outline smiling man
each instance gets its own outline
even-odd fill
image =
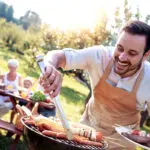
[[[45,58],[46,70],[44,76],[50,83],[45,82],[41,77],[41,85],[43,85],[45,89],[45,92],[51,93],[51,97],[55,97],[59,92],[61,87],[62,81],[62,77],[60,73],[55,68],[61,67],[67,69],[83,69],[88,71],[90,77],[92,89],[92,96],[87,104],[83,115],[81,119],[81,122],[90,126],[94,127],[97,131],[101,131],[105,136],[109,136],[115,138],[121,139],[121,137],[115,132],[114,125],[117,124],[125,126],[131,125],[135,129],[139,127],[140,117],[140,111],[144,110],[147,103],[150,103],[150,96],[149,92],[150,86],[150,63],[146,60],[150,47],[150,26],[140,21],[133,21],[126,24],[122,29],[118,36],[118,39],[115,47],[111,47],[97,46],[84,49],[80,50],[66,49],[58,51],[53,51],[48,53]],[[135,146],[122,139],[119,143],[123,145],[122,147],[111,143],[109,143],[109,150],[122,150],[123,148],[127,150],[134,150]]]

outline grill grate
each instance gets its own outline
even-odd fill
[[[41,133],[38,129],[37,127],[33,126],[29,125],[31,126],[28,126],[28,128],[33,130],[37,133],[54,141],[60,143],[70,146],[78,148],[80,150],[103,150],[107,149],[108,145],[107,143],[103,141],[102,144],[104,145],[101,147],[95,146],[83,144],[77,143],[79,142],[72,141],[65,139],[60,139],[52,137],[46,136],[42,134]]]
[[[77,142],[67,140],[61,139],[57,139],[59,138],[55,139],[57,138],[52,138],[58,142],[68,145],[72,145],[70,146],[76,147],[80,149],[93,150],[102,150],[106,149],[107,146],[106,143],[103,143],[103,147],[102,148],[100,147],[94,146],[83,144],[81,144]]]

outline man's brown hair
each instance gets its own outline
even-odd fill
[[[135,20],[137,21],[130,21],[122,28],[121,32],[124,31],[134,35],[142,35],[146,37],[146,45],[144,50],[144,54],[150,50],[150,26],[147,24],[141,21]]]

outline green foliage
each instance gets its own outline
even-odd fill
[[[13,21],[13,15],[14,11],[12,6],[8,7],[7,6],[6,13],[6,18],[8,22],[11,21]]]
[[[140,11],[140,7],[138,5],[136,11],[137,12],[133,12],[131,7],[128,2],[130,0],[124,0],[124,5],[122,7],[124,8],[118,7],[116,9],[114,15],[114,21],[115,21],[113,25],[112,24],[112,29],[110,39],[109,37],[110,44],[108,45],[115,45],[118,34],[121,29],[121,27],[128,21],[137,19],[135,20],[141,20],[141,19],[145,20],[146,23],[149,23],[150,17],[150,15],[148,15],[144,18],[143,19]]]
[[[12,6],[9,6],[3,2],[0,2],[0,18],[5,18],[9,23],[9,21],[13,21],[14,18],[13,17],[14,11]]]
[[[32,101],[37,101],[35,102],[44,101],[46,100],[46,96],[40,91],[36,91],[38,92],[35,92],[33,96],[30,97]]]
[[[128,4],[128,0],[124,0],[124,18],[125,22],[127,22],[131,19],[132,15],[130,6]]]
[[[6,16],[6,10],[8,6],[3,2],[0,2],[0,16],[1,18],[5,18]]]
[[[136,10],[135,18],[138,20],[140,20],[142,16],[141,16],[139,7],[137,7],[137,12]]]
[[[148,23],[149,23],[150,17],[150,15],[147,15],[145,19],[145,22]]]
[[[8,47],[11,51],[15,51],[19,49],[22,49],[23,43],[23,39],[24,31],[19,27],[12,23],[7,23],[4,19],[0,19],[0,29],[1,27],[0,34],[0,38],[3,43],[4,46]]]

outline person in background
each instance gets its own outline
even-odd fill
[[[56,114],[56,109],[55,108],[51,109],[44,107],[45,106],[41,107],[39,105],[38,112],[38,113],[46,117],[55,116]],[[44,94],[44,90],[43,87],[39,84],[38,83],[36,90],[38,91],[42,91]],[[51,102],[50,96],[49,98],[49,94],[45,94],[47,99],[49,99]]]
[[[2,75],[0,75],[0,78],[3,84],[5,85],[7,91],[8,90],[13,92],[17,91],[18,86],[22,86],[22,80],[21,76],[17,73],[18,65],[19,67],[19,62],[15,59],[10,59],[8,62],[8,70],[10,70],[6,73]],[[0,112],[1,116],[2,116],[8,112],[9,110],[13,108],[15,104],[11,101],[10,102],[10,97],[8,96],[0,96]]]
[[[135,150],[135,145],[122,138],[115,130],[114,126],[117,124],[124,126],[130,125],[133,129],[138,129],[140,121],[140,111],[144,110],[146,103],[150,103],[150,95],[149,91],[150,87],[150,63],[146,60],[149,54],[150,46],[150,26],[143,22],[137,20],[128,22],[122,29],[118,36],[118,38],[115,47],[111,47],[97,46],[87,48],[80,50],[67,49],[48,52],[44,60],[46,66],[44,75],[40,79],[40,83],[44,88],[45,93],[50,93],[52,98],[59,94],[61,88],[62,82],[62,77],[61,73],[56,68],[75,69],[80,69],[87,70],[89,74],[91,82],[92,91],[92,95],[86,106],[86,108],[81,118],[80,122],[95,128],[98,131],[102,132],[104,136],[108,136],[120,140],[119,144],[123,145],[125,148],[115,144],[109,142],[109,150]],[[150,112],[149,108],[148,111]]]
[[[2,84],[3,82],[6,86],[6,89],[11,90],[17,90],[19,85],[19,87],[22,87],[22,77],[18,74],[17,70],[19,66],[19,64],[18,60],[14,59],[10,59],[8,62],[8,70],[10,70],[6,73],[0,76],[0,79],[2,79]]]
[[[33,93],[31,90],[32,86],[33,86],[33,82],[31,78],[30,77],[26,77],[23,81],[23,89],[22,94],[21,92],[22,97],[26,97],[27,95],[26,96],[27,92],[29,96],[34,94]],[[44,104],[41,102],[43,106],[45,104],[45,107],[40,105],[38,108],[38,113],[46,117],[53,116],[55,116],[56,112],[55,113],[55,109],[51,109],[47,108],[46,107],[47,104],[45,102]],[[32,107],[31,105],[22,99],[23,100],[19,100],[19,105],[25,105],[31,109]],[[38,84],[36,88],[36,91],[43,91],[43,87],[42,87]]]
[[[33,85],[33,81],[31,77],[27,77],[23,79],[23,87],[19,90],[22,90],[20,92],[20,96],[21,94],[22,98],[27,98],[25,97],[30,96],[34,93],[31,91],[31,89]],[[19,105],[25,105],[28,103],[23,100],[24,99],[21,100],[20,98],[19,103]]]
[[[31,78],[30,77],[26,77],[23,81],[23,87],[26,89],[31,90],[32,86],[33,86],[33,82]]]

